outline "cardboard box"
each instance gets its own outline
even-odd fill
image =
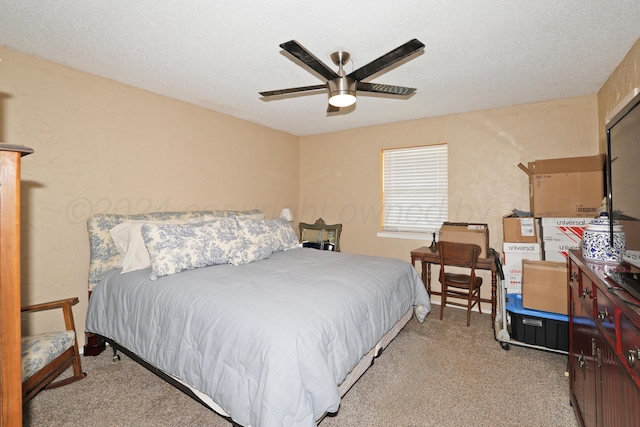
[[[479,245],[481,248],[480,258],[486,258],[489,250],[489,232],[487,224],[469,223],[459,223],[445,222],[440,229],[438,237],[439,241],[447,241],[461,243],[471,243]]]
[[[505,277],[504,283],[505,289],[505,293],[512,294],[522,294],[522,274],[512,274],[504,273]]]
[[[506,274],[522,274],[522,260],[541,260],[541,245],[538,243],[503,243],[503,272]]]
[[[537,241],[536,220],[532,217],[516,217],[514,214],[503,216],[503,242],[524,243],[536,243]]]
[[[568,257],[568,252],[562,251],[548,251],[550,252],[545,252],[544,256],[544,260],[547,261],[551,261],[555,262],[566,263],[566,261]]]
[[[593,156],[530,161],[526,167],[522,163],[518,165],[529,177],[531,211],[534,217],[595,217],[604,197],[604,176],[605,154]]]
[[[568,288],[567,265],[566,263],[547,261],[539,261],[523,260],[523,266],[522,299],[524,308],[568,315]]]
[[[565,263],[568,256],[569,250],[582,250],[582,245],[581,241],[576,243],[577,242],[571,242],[569,243],[565,242],[545,241],[543,244],[543,259],[546,261],[552,261]]]
[[[582,240],[583,233],[587,226],[592,220],[592,218],[576,218],[571,217],[567,218],[543,218],[540,220],[541,224],[541,230],[542,240],[544,243],[549,242],[565,243],[569,245],[574,244],[579,244]]]
[[[505,276],[505,289],[507,293],[511,293],[522,294],[522,263],[524,259],[535,260],[541,260],[541,247],[539,243],[503,243],[503,264],[502,268]]]
[[[585,229],[592,219],[590,218],[569,217],[567,218],[543,218],[540,220],[543,249],[543,259],[547,261],[562,262],[566,262],[569,250],[581,250],[582,238]]]

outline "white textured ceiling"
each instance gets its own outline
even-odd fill
[[[373,125],[596,93],[640,35],[640,0],[456,0],[377,0],[363,1],[237,0],[233,1],[199,0],[0,0],[0,44],[45,59],[297,135],[309,135]],[[257,92],[324,83],[279,48],[279,44],[294,39],[332,68],[330,53],[341,49],[350,53],[352,61],[346,65],[347,73],[365,64],[415,37],[426,45],[423,52],[367,81],[418,88],[409,100],[359,94],[355,108],[328,115],[326,93],[315,93],[265,101]]]

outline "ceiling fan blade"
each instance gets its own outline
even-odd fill
[[[300,87],[284,89],[279,90],[267,91],[259,92],[260,95],[264,97],[274,96],[300,92],[310,91],[322,89],[326,89],[326,83],[321,85],[317,85]]]
[[[327,113],[338,112],[340,109],[340,107],[337,107],[330,104],[328,104]]]
[[[322,76],[327,80],[331,80],[339,77],[339,75],[312,54],[296,41],[292,40],[281,44],[279,46],[297,58],[310,68]]]
[[[416,88],[382,84],[374,83],[368,83],[357,81],[357,90],[367,92],[382,93],[386,94],[407,96],[412,94],[415,92]]]
[[[377,73],[386,68],[422,49],[425,45],[417,39],[413,39],[408,42],[356,70],[347,76],[357,81],[359,81]]]

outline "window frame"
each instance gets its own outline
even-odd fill
[[[437,233],[442,223],[448,220],[448,188],[449,184],[448,169],[448,143],[441,143],[412,146],[387,148],[381,149],[380,160],[380,182],[381,206],[380,229],[377,237],[385,237],[424,240],[431,237],[432,233]],[[389,180],[393,186],[393,178],[386,175],[393,172],[400,180],[409,178],[428,179],[425,183],[416,186],[413,180],[407,184],[400,183],[395,191],[389,189]],[[417,205],[407,205],[407,199],[417,194],[422,196]],[[430,214],[434,200],[436,200],[436,214]],[[390,173],[389,162],[395,163],[397,167]],[[389,198],[395,199],[396,203],[389,207]],[[423,221],[419,219],[426,210],[427,218]],[[414,159],[427,163],[410,163]],[[436,191],[432,190],[434,184],[438,185]],[[414,220],[420,221],[418,223],[410,224]],[[408,214],[411,218],[402,218]],[[396,213],[388,211],[392,208]],[[388,193],[398,193],[394,196]],[[393,159],[387,156],[392,155]]]

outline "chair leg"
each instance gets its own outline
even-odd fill
[[[59,387],[65,385],[73,383],[86,377],[88,375],[82,371],[81,364],[79,357],[79,353],[76,345],[74,352],[74,356],[71,362],[68,366],[72,366],[74,374],[73,376],[64,379],[49,383],[44,389],[51,389]]]
[[[476,297],[477,304],[479,311],[480,314],[482,314],[481,305],[481,301],[480,288],[477,288],[477,292]]]
[[[442,287],[441,297],[440,316],[440,320],[444,319],[443,318],[443,314],[446,303],[447,295],[447,289],[446,285],[443,284]]]
[[[87,375],[86,373],[82,371],[81,361],[79,352],[79,348],[76,341],[74,348],[74,352],[75,356],[74,358],[73,365],[74,378],[78,380],[86,377]]]
[[[60,380],[51,383],[44,388],[46,389],[50,389],[59,387],[65,385],[69,384],[82,379],[88,375],[82,371],[80,356],[79,352],[79,348],[76,340],[76,344],[72,347],[73,351],[73,355],[72,360],[70,364],[73,370],[73,376]]]
[[[467,312],[467,326],[470,326],[470,321],[471,313],[473,298],[473,290],[471,289],[469,289],[468,297]]]

